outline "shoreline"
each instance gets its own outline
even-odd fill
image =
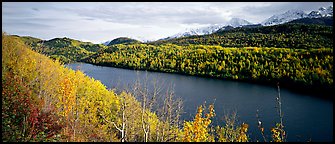
[[[138,69],[130,67],[114,66],[112,66],[108,64],[98,64],[81,61],[77,62],[73,62],[69,63],[66,64],[76,63],[80,63],[91,64],[95,66],[99,66],[110,67],[119,68],[129,70],[136,70],[152,72],[175,74],[186,76],[192,76],[204,78],[208,78],[220,80],[225,80],[239,82],[243,82],[251,84],[256,84],[265,86],[269,86],[275,88],[277,88],[277,82],[264,80],[258,80],[242,79],[224,78],[206,75],[194,74],[194,75],[181,72],[167,71],[163,71],[147,69]],[[310,86],[306,86],[300,85],[296,83],[280,83],[280,88],[282,88],[286,89],[291,92],[308,96],[315,97],[328,100],[333,100],[332,96],[334,95],[335,88],[323,88]]]

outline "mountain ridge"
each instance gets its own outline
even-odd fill
[[[315,18],[328,17],[332,17],[333,15],[333,8],[334,7],[330,6],[327,8],[322,7],[317,10],[312,11],[309,13],[308,14],[301,10],[294,9],[292,10],[286,11],[285,13],[279,14],[274,15],[260,23],[265,26],[267,26],[276,25],[286,23],[295,20],[305,18]]]
[[[254,24],[249,22],[246,20],[239,18],[233,18],[228,22],[225,24],[214,24],[206,27],[202,27],[184,31],[168,37],[160,39],[158,40],[167,40],[177,38],[190,36],[197,35],[206,35],[211,34],[217,31],[223,31],[225,26],[231,26],[235,28],[237,27],[260,26],[270,26],[287,23],[292,21],[295,20],[306,18],[313,18],[332,17],[333,15],[333,6],[330,6],[326,8],[321,6],[318,10],[314,10],[309,13],[308,14],[301,10],[296,9],[292,9],[280,14],[275,14],[270,17],[259,23]]]
[[[205,27],[202,27],[189,30],[185,32],[181,32],[169,37],[162,39],[170,39],[182,37],[196,35],[204,35],[213,33],[219,30],[220,29],[224,28],[226,26],[230,26],[236,28],[234,27],[239,27],[247,25],[251,25],[254,24],[246,20],[239,18],[233,18],[226,24],[216,24]]]

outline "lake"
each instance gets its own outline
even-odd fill
[[[183,100],[184,112],[181,118],[184,120],[192,120],[196,113],[197,107],[206,102],[207,105],[214,102],[216,115],[213,120],[214,125],[223,125],[223,118],[224,114],[236,111],[238,116],[238,123],[246,122],[249,126],[248,133],[252,141],[263,141],[260,132],[257,127],[256,111],[259,110],[259,115],[265,129],[267,140],[271,140],[270,129],[275,126],[275,122],[280,122],[276,107],[277,86],[269,86],[240,82],[183,75],[177,74],[143,71],[99,66],[83,63],[73,63],[66,66],[75,70],[79,68],[82,71],[87,75],[101,81],[105,85],[109,88],[116,88],[120,90],[124,89],[133,84],[138,78],[143,79],[147,77],[149,82],[156,80],[161,83],[166,87],[171,84],[174,85],[175,96],[179,97]],[[286,89],[281,89],[280,91],[282,102],[282,107],[284,128],[287,134],[287,141],[300,141],[305,142],[310,140],[320,142],[333,142],[333,104],[332,100],[327,100],[305,95],[292,92]]]

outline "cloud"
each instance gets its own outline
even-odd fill
[[[80,39],[90,40],[94,42],[100,42],[123,36],[138,38],[142,40],[149,39],[158,39],[176,34],[186,29],[207,26],[214,24],[224,24],[234,17],[245,19],[253,23],[259,23],[275,14],[279,14],[291,9],[300,9],[306,12],[317,9],[322,6],[326,7],[332,5],[332,2],[308,2],[304,3],[298,2],[264,2],[191,2],[183,2],[179,3],[167,2],[123,2],[101,3],[87,3],[83,2],[79,3],[70,2],[36,3],[26,2],[22,3],[16,2],[10,3],[2,2],[2,27],[5,32],[16,34],[29,34],[41,38],[68,37]]]
[[[235,13],[236,15],[235,14],[236,17],[245,18],[247,13],[247,20],[253,21],[258,23],[263,21],[275,14],[281,14],[289,10],[295,9],[302,10],[308,13],[313,10],[316,10],[322,6],[328,6],[332,5],[332,3],[326,2],[277,2],[273,3],[266,3],[258,5],[248,5],[240,8],[239,10],[240,12]]]
[[[68,9],[82,17],[87,17],[99,19],[104,20],[110,22],[116,22],[134,24],[143,24],[150,25],[161,24],[165,25],[171,23],[180,23],[185,24],[200,23],[204,24],[215,23],[221,23],[225,21],[229,18],[230,13],[226,13],[224,9],[215,7],[204,7],[199,4],[193,4],[183,3],[179,4],[171,3],[164,4],[160,3],[128,3],[122,5],[118,3],[114,4],[101,5],[96,7],[86,8]]]
[[[4,26],[6,27],[9,26],[21,29],[27,29],[36,28],[38,27],[40,29],[48,29],[52,28],[52,26],[47,24],[32,22],[24,22],[24,21],[19,23],[15,22],[4,22]]]

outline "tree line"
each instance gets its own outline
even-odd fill
[[[214,128],[211,125],[211,118],[215,116],[214,105],[208,106],[208,111],[206,105],[199,106],[197,113],[193,121],[180,121],[179,117],[182,109],[182,103],[174,99],[173,91],[162,92],[162,88],[156,85],[153,91],[149,91],[147,87],[138,82],[127,91],[122,91],[116,94],[115,90],[109,90],[101,82],[87,76],[79,70],[72,70],[63,66],[58,60],[53,60],[48,57],[35,52],[26,46],[20,39],[2,33],[2,40],[2,140],[5,142],[15,142],[32,141],[36,142],[47,141],[59,141],[63,142],[72,141],[123,141],[145,141],[143,142],[153,141],[249,141],[249,137],[247,133],[248,125],[243,123],[241,125],[231,121],[227,121],[226,126],[218,126]],[[157,98],[162,98],[164,102],[159,105],[155,102]],[[276,141],[275,136],[272,141]],[[273,132],[273,136],[277,133]]]
[[[333,52],[331,48],[333,44],[332,26],[297,24],[284,24],[280,25],[250,28],[243,27],[225,30],[220,30],[213,34],[201,36],[193,36],[168,40],[160,40],[149,43],[123,43],[134,40],[123,38],[115,39],[122,44],[114,44],[107,46],[79,41],[67,38],[57,38],[46,41],[30,37],[20,37],[25,43],[31,46],[34,51],[41,53],[65,63],[80,61],[100,65],[110,66],[166,72],[172,72],[184,74],[247,81],[263,83],[274,83],[281,82],[283,86],[302,92],[312,92],[316,94],[322,93],[321,95],[327,94],[333,90]],[[306,87],[309,91],[305,91]]]
[[[270,26],[265,26],[252,28],[242,27],[231,29],[224,30],[220,30],[212,34],[206,35],[200,35],[184,37],[167,40],[160,40],[149,43],[152,44],[157,45],[170,43],[178,45],[200,44],[203,45],[219,45],[223,47],[275,47],[280,48],[303,49],[318,48],[329,47],[333,47],[333,27],[314,24],[315,25],[300,24],[292,23],[294,24],[287,23],[289,24],[285,24]]]
[[[309,49],[270,48],[247,47],[241,48],[225,48],[220,46],[198,45],[194,45],[180,46],[172,44],[167,44],[158,46],[146,44],[132,44],[126,45],[120,44],[111,46],[103,51],[95,54],[82,61],[94,64],[99,65],[156,71],[180,73],[182,74],[203,76],[224,79],[240,80],[275,84],[279,82],[284,86],[295,88],[317,90],[330,92],[334,89],[333,82],[333,49],[329,48]]]

